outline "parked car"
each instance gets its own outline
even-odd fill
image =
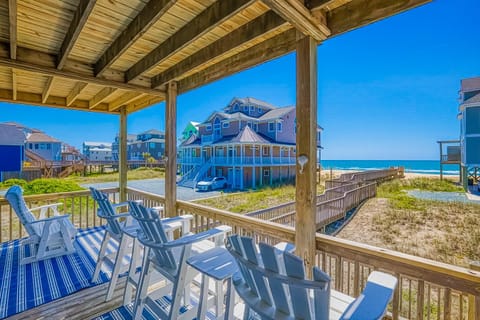
[[[209,191],[217,189],[222,189],[227,187],[227,181],[225,177],[212,177],[204,180],[200,181],[197,183],[196,188],[198,191]]]

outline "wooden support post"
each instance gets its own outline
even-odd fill
[[[316,250],[315,243],[316,223],[315,219],[316,205],[316,151],[317,141],[316,137],[317,125],[317,43],[313,38],[304,36],[298,33],[297,51],[296,60],[296,117],[297,121],[296,150],[297,161],[296,172],[296,215],[295,234],[296,254],[304,259],[304,263],[307,271],[311,276],[311,269],[314,265]]]
[[[176,173],[177,169],[176,152],[176,109],[177,87],[177,83],[173,81],[167,84],[166,109],[165,118],[166,116],[166,131],[165,136],[166,140],[165,151],[166,160],[165,185],[165,210],[166,216],[172,217],[177,215],[176,212]]]
[[[122,107],[120,110],[120,131],[119,135],[120,139],[119,148],[119,182],[120,202],[123,202],[127,200],[127,194],[126,190],[127,186],[127,172],[128,168],[127,151],[127,116],[126,107]]]
[[[440,150],[440,180],[443,180],[443,151],[442,144],[443,143],[439,142]]]

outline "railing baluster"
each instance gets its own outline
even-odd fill
[[[451,319],[451,289],[449,288],[445,288],[444,299],[444,320],[448,320]]]
[[[416,314],[417,319],[423,319],[424,310],[424,291],[425,285],[423,280],[419,280],[417,286],[417,307],[416,305],[417,312],[417,316]]]

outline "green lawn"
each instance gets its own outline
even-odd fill
[[[112,173],[97,174],[93,174],[86,176],[75,176],[73,175],[64,179],[68,180],[73,181],[79,184],[98,183],[102,182],[106,182],[119,181],[119,172],[114,172]],[[162,168],[150,168],[142,167],[140,168],[127,171],[127,180],[139,180],[157,178],[165,178],[165,170]]]

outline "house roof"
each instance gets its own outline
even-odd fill
[[[100,146],[111,147],[112,143],[110,142],[96,142],[86,141],[82,143],[86,146],[90,146],[95,147]]]
[[[291,106],[290,107],[286,107],[273,109],[269,111],[257,119],[260,121],[272,120],[277,119],[281,117],[291,111],[295,109],[295,107]]]
[[[196,136],[195,134],[194,134],[180,144],[180,147],[188,146],[199,145],[201,144],[201,139]]]
[[[26,137],[25,136],[22,130],[20,129],[16,126],[9,124],[0,124],[0,145],[24,145]]]
[[[478,93],[472,97],[464,101],[463,104],[478,103],[480,103],[480,92]]]
[[[234,97],[230,102],[224,109],[230,108],[233,104],[238,103],[242,104],[243,105],[254,105],[263,107],[265,109],[273,109],[278,108],[273,105],[267,102],[254,98],[250,97],[242,98]]]
[[[272,141],[269,139],[265,138],[252,130],[249,126],[245,126],[239,133],[239,134],[231,139],[230,142],[235,143],[269,143]]]
[[[477,77],[473,78],[461,79],[461,91],[466,92],[471,91],[480,90],[480,77]]]
[[[151,130],[148,130],[144,132],[138,134],[138,135],[147,134],[156,134],[160,135],[164,134],[164,132],[159,130],[153,129],[149,129]]]
[[[40,142],[45,142],[58,143],[62,142],[48,135],[43,132],[39,131],[35,131],[33,132],[27,136],[27,142],[33,142],[31,143]]]

